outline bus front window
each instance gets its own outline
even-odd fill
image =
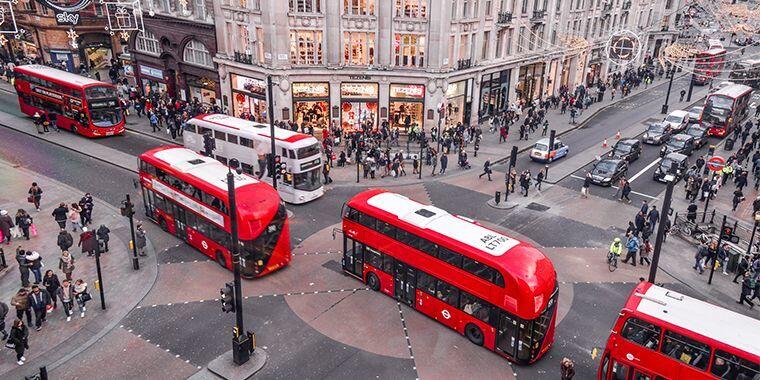
[[[306,172],[299,173],[295,173],[293,176],[294,188],[298,190],[309,191],[313,191],[319,189],[322,185],[320,178],[320,168],[318,167],[314,169]]]
[[[123,117],[123,111],[119,108],[111,108],[109,109],[90,109],[90,115],[91,123],[97,127],[111,127],[118,124],[122,121]]]

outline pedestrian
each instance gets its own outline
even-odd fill
[[[73,313],[74,291],[74,286],[71,281],[71,279],[65,279],[57,290],[56,297],[60,299],[67,322],[71,320],[71,317]]]
[[[41,269],[43,265],[41,255],[36,251],[27,251],[26,257],[25,257],[31,271],[34,274],[35,280],[34,284],[38,284],[42,281],[42,276]]]
[[[750,308],[751,309],[755,306],[749,296],[752,292],[756,286],[756,280],[751,272],[747,271],[744,275],[744,278],[741,285],[741,293],[738,301],[735,302],[742,304],[746,301]]]
[[[649,240],[650,239],[644,239],[644,242],[640,250],[639,260],[639,264],[643,266],[645,261],[647,263],[647,267],[651,265],[651,262],[649,258],[650,255],[653,250],[653,248]]]
[[[57,238],[57,244],[61,251],[66,251],[70,249],[73,245],[73,236],[64,228],[62,228]]]
[[[684,89],[682,89],[679,94],[680,94],[680,97],[679,102],[683,102],[686,94],[686,90]]]
[[[439,175],[444,175],[445,173],[448,161],[448,158],[446,154],[441,154],[440,160],[440,164],[441,168],[440,167]]]
[[[2,335],[2,340],[6,340],[8,338],[8,334],[6,331],[5,318],[6,318],[9,311],[9,306],[4,302],[0,301],[0,332]]]
[[[149,120],[152,130],[152,132],[160,131],[160,129],[158,126],[158,122],[159,122],[158,118],[155,113],[156,112],[150,111],[149,112]]]
[[[745,198],[741,189],[737,188],[733,193],[732,206],[733,204],[732,211],[735,212],[738,206]]]
[[[633,201],[628,197],[632,190],[630,184],[630,183],[626,178],[623,182],[620,200],[622,202],[624,198],[629,204]]]
[[[33,182],[31,186],[28,191],[28,199],[27,199],[29,203],[33,203],[35,207],[38,212],[40,211],[40,203],[43,191],[36,182]]]
[[[23,287],[29,287],[29,264],[26,259],[26,251],[19,246],[16,250],[16,258],[18,266],[20,273],[21,282]]]
[[[733,280],[733,282],[738,284],[738,278],[743,276],[750,268],[750,262],[752,257],[749,255],[740,254],[736,270],[736,274]]]
[[[706,243],[701,242],[698,247],[694,257],[695,259],[695,264],[693,268],[694,269],[700,273],[698,274],[704,274],[704,260],[706,260],[710,253]]]
[[[65,204],[66,203],[61,202],[58,207],[54,209],[52,215],[54,219],[61,229],[65,229],[69,211]]]
[[[590,185],[591,185],[591,172],[587,173],[584,179],[584,182],[581,189],[581,196],[584,198],[588,198]]]
[[[44,275],[42,284],[47,291],[51,299],[52,305],[52,309],[57,309],[57,299],[58,289],[61,285],[59,280],[57,276],[53,270],[47,270]]]
[[[539,173],[537,175],[536,180],[535,187],[540,193],[541,189],[541,185],[545,177],[545,171],[544,169],[540,169]]]
[[[566,358],[562,358],[560,372],[561,370],[561,380],[572,380],[575,374],[574,365],[573,361],[565,357]]]
[[[26,315],[27,324],[31,324],[32,318],[28,300],[28,292],[26,288],[22,288],[11,298],[11,305],[15,307],[16,311],[16,315],[18,319],[23,319],[24,315]]]
[[[490,160],[486,160],[485,164],[484,162],[483,173],[482,172],[479,176],[479,178],[482,178],[483,175],[487,175],[488,181],[492,181],[491,175],[492,173],[491,164]]]
[[[43,324],[46,320],[47,308],[51,303],[50,296],[46,289],[41,289],[38,285],[33,285],[31,293],[28,295],[29,307],[33,310],[35,317],[35,327],[37,331],[41,330]]]
[[[143,228],[141,223],[138,223],[136,228],[135,235],[135,245],[137,249],[140,256],[147,256],[145,250],[147,243],[146,233]]]
[[[80,317],[84,318],[86,310],[86,304],[91,298],[91,297],[87,290],[87,283],[82,280],[83,279],[78,279],[74,284],[73,291],[74,297],[76,301],[80,311]]]
[[[438,155],[435,151],[435,150],[431,148],[431,159],[432,167],[431,176],[435,176],[436,174],[437,165],[439,160]]]
[[[651,225],[652,230],[654,230],[656,225],[660,218],[660,216],[659,212],[656,207],[656,206],[652,205],[650,210],[647,216],[647,220],[648,220],[650,225]]]
[[[645,217],[648,213],[649,207],[648,201],[647,200],[643,200],[642,203],[640,210],[643,214]]]
[[[57,124],[57,114],[54,112],[49,112],[48,115],[48,119],[50,123],[50,124],[55,132],[60,133],[60,129]]]
[[[97,239],[99,252],[109,252],[109,245],[108,245],[110,238],[110,230],[106,225],[101,224],[99,228],[97,229],[96,234]]]
[[[83,227],[82,230],[83,231],[80,235],[78,246],[81,247],[82,254],[87,254],[87,256],[92,256],[97,248],[98,246],[97,240],[96,240],[94,232],[89,231],[87,227]]]
[[[74,263],[75,261],[72,255],[67,251],[63,251],[59,259],[59,269],[64,273],[67,280],[72,280],[72,274],[75,267]]]
[[[84,227],[92,223],[92,213],[94,206],[94,202],[92,197],[90,193],[86,193],[80,200],[78,204],[81,209],[81,222]]]
[[[10,245],[11,237],[12,239],[11,233],[11,229],[15,226],[12,218],[8,214],[7,210],[0,210],[0,244],[4,242],[8,245]]]
[[[570,124],[576,124],[576,119],[575,121],[577,111],[575,107],[572,107],[570,111]]]
[[[25,350],[28,349],[28,329],[21,319],[16,319],[14,322],[9,335],[6,347],[10,344],[15,351],[18,365],[23,365],[26,359],[24,355]]]
[[[77,232],[79,228],[83,228],[83,225],[81,221],[81,214],[82,210],[80,206],[76,203],[72,203],[69,210],[68,219],[71,223],[73,232]]]
[[[628,263],[629,260],[632,260],[631,265],[636,266],[636,255],[639,249],[639,241],[635,234],[629,233],[627,237],[626,247],[627,251],[626,257],[621,261],[624,263]]]
[[[30,240],[30,228],[36,237],[36,229],[33,225],[33,218],[23,209],[19,209],[15,217],[15,221],[17,228],[21,230],[23,236],[26,240]]]

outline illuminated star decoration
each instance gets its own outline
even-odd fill
[[[78,48],[78,44],[76,40],[79,36],[77,32],[72,28],[70,28],[67,32],[68,37],[70,40],[70,44],[72,48]]]
[[[129,40],[130,36],[130,33],[127,31],[124,31],[120,32],[120,38],[123,40]]]

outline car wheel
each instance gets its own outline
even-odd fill
[[[465,326],[465,335],[469,341],[478,346],[482,346],[484,342],[484,336],[482,330],[476,325],[471,323]]]
[[[378,291],[380,288],[380,281],[376,274],[372,272],[370,272],[367,276],[366,283],[370,289],[374,291]]]

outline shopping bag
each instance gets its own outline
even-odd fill
[[[14,238],[18,238],[20,235],[19,231],[17,226],[12,228],[11,227],[10,233],[11,231],[11,237]]]
[[[32,236],[37,236],[37,230],[35,224],[31,224],[29,228],[30,232]]]
[[[27,202],[30,203],[34,203],[34,197],[33,195],[29,195],[27,198]]]

